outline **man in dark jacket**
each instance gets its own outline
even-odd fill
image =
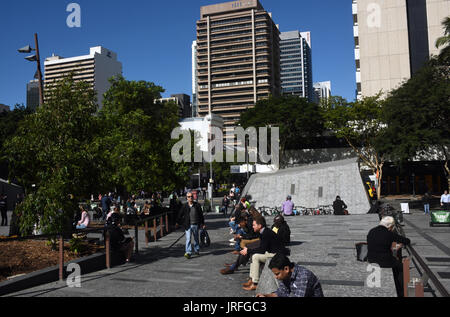
[[[194,201],[192,192],[188,192],[187,197],[188,202],[181,207],[178,217],[178,224],[182,225],[186,233],[186,247],[185,258],[190,259],[192,254],[191,233],[194,237],[194,251],[196,255],[200,255],[199,232],[199,227],[205,229],[206,227],[202,210],[200,204]]]
[[[266,227],[266,222],[263,217],[259,217],[253,220],[253,227],[254,231],[260,234],[260,243],[259,247],[251,250],[252,257],[252,263],[250,269],[250,280],[246,283],[244,285],[243,289],[249,291],[256,290],[257,286],[259,282],[260,274],[260,268],[261,264],[266,263],[267,260],[272,258],[278,253],[286,254],[287,251],[282,242],[278,238],[276,233]],[[246,247],[241,251],[241,255],[246,256],[250,250]]]
[[[410,239],[406,238],[395,233],[393,231],[395,225],[395,221],[393,217],[384,217],[381,221],[379,226],[371,230],[367,236],[368,250],[368,259],[369,263],[376,263],[382,268],[392,268],[393,272],[394,280],[398,297],[403,297],[403,266],[401,260],[394,257],[392,250],[393,244],[394,242],[405,245],[409,245],[411,243]]]
[[[334,215],[345,215],[345,214],[344,210],[348,207],[347,206],[341,199],[340,196],[337,196],[335,201],[333,203]]]

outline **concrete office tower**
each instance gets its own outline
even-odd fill
[[[180,117],[180,119],[191,118],[192,114],[191,104],[190,100],[190,96],[185,94],[172,94],[171,97],[167,98],[161,98],[154,101],[156,101],[162,102],[160,103],[167,102],[173,102],[177,104],[179,109],[178,113]]]
[[[326,101],[331,95],[331,82],[329,81],[325,81],[327,82],[322,82],[314,83],[314,102],[319,103],[322,101]]]
[[[243,1],[236,1],[201,7],[201,19],[197,21],[197,76],[198,110],[199,116],[204,117],[210,112],[221,116],[224,120],[224,135],[226,144],[234,144],[234,140],[226,139],[227,131],[233,130],[239,119],[241,112],[254,106],[258,100],[269,97],[269,95],[279,95],[281,91],[280,80],[279,51],[279,30],[271,18],[271,14],[264,10],[258,0],[247,0]]]
[[[38,107],[40,102],[39,97],[39,79],[35,79],[30,81],[27,85],[27,100],[26,104],[28,109],[32,109],[34,110]]]
[[[90,84],[92,88],[96,90],[97,94],[97,102],[100,108],[103,106],[103,95],[110,87],[109,78],[122,74],[122,63],[117,60],[117,54],[105,48],[100,46],[90,48],[90,54],[88,55],[69,58],[64,58],[54,55],[45,60],[45,79],[44,83],[46,91],[56,84],[54,82],[62,79],[73,71],[75,81],[84,81]]]
[[[442,25],[443,19],[450,15],[450,0],[353,0],[353,8],[356,68],[357,96],[358,100],[363,96],[374,96],[382,90],[385,96],[390,91],[396,88],[405,80],[409,79],[428,59],[430,55],[440,53],[435,47],[436,39],[445,34]]]
[[[193,40],[192,47],[192,117],[197,117],[198,113],[198,105],[197,84],[197,42]]]
[[[282,32],[280,36],[281,41],[280,46],[281,53],[280,57],[281,73],[281,81],[282,93],[286,95],[294,95],[306,98],[312,102],[314,99],[314,95],[312,74],[311,41],[311,37],[310,32],[288,31],[290,32]]]

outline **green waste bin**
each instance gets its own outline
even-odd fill
[[[432,227],[435,225],[450,225],[450,211],[432,211],[431,213],[431,217],[430,226]]]

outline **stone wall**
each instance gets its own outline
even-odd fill
[[[291,195],[295,206],[301,206],[309,208],[313,208],[321,205],[331,205],[338,194],[347,205],[350,214],[366,214],[370,208],[370,203],[361,176],[358,161],[355,159],[348,159],[339,161],[281,170],[275,173],[269,174],[256,174],[251,177],[243,192],[243,195],[250,195],[252,200],[256,201],[256,207],[266,206],[271,207],[280,206],[286,199],[287,195]]]

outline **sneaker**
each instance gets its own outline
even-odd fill
[[[235,242],[235,239],[233,238],[228,241],[230,242]]]
[[[200,252],[195,252],[195,255],[200,256]]]
[[[191,259],[191,254],[187,253],[185,253],[184,257],[188,259]]]

